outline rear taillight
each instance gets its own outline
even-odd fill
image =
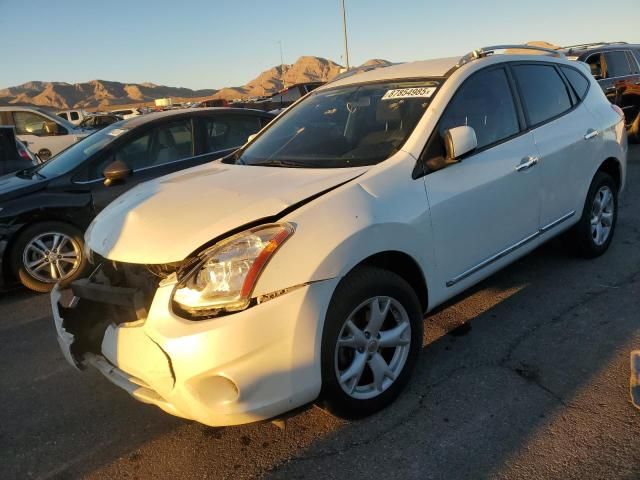
[[[19,148],[18,151],[19,154],[22,159],[29,161],[31,161],[31,158],[28,152],[24,149],[23,148]]]
[[[613,104],[611,104],[612,109],[618,114],[621,119],[624,119],[624,113],[622,109],[618,106]]]

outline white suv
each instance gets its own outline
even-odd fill
[[[15,126],[16,137],[25,144],[30,151],[38,156],[41,161],[46,161],[71,145],[93,132],[85,130],[46,110],[36,107],[6,106],[0,108],[0,124]]]
[[[155,404],[169,413],[215,426],[244,423],[269,418],[317,399],[338,415],[357,418],[387,406],[402,390],[422,349],[424,314],[560,233],[566,232],[576,251],[589,258],[604,253],[613,238],[619,194],[624,186],[627,148],[623,116],[608,100],[584,67],[548,50],[541,55],[498,54],[507,46],[477,50],[466,57],[403,64],[358,74],[328,84],[305,96],[231,157],[142,184],[120,197],[96,217],[85,235],[96,267],[90,277],[71,284],[71,294],[55,288],[51,300],[59,342],[68,360],[75,366],[90,364],[140,401]]]

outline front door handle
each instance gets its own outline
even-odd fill
[[[608,86],[610,87],[606,87],[605,91],[608,92],[613,92],[617,89],[616,88],[615,86]]]
[[[584,134],[584,139],[587,140],[588,140],[595,137],[599,134],[599,131],[597,130],[589,129],[585,135]]]
[[[521,172],[521,171],[525,171],[534,166],[538,163],[539,159],[538,157],[533,156],[529,156],[524,158],[523,158],[520,164],[516,166],[516,171]]]

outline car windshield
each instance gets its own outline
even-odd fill
[[[388,158],[404,144],[427,108],[440,84],[437,80],[412,80],[353,85],[312,92],[309,96],[277,120],[251,144],[240,150],[229,160],[238,164],[291,167],[324,168],[350,167],[376,164]]]
[[[85,161],[92,155],[112,142],[127,130],[123,128],[120,122],[113,124],[106,128],[96,132],[69,147],[36,169],[36,173],[46,178],[52,178],[67,173]]]

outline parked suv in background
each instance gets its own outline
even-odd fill
[[[622,114],[611,106],[583,63],[570,62],[555,51],[542,50],[554,56],[498,54],[505,46],[478,50],[465,57],[402,64],[360,73],[318,88],[283,113],[251,141],[226,159],[148,182],[121,196],[94,219],[85,236],[95,266],[91,275],[71,283],[68,293],[55,286],[51,298],[60,347],[72,366],[91,365],[136,398],[173,414],[214,426],[251,422],[275,416],[319,398],[334,413],[351,418],[370,414],[389,404],[402,390],[423,347],[423,315],[557,235],[569,231],[573,249],[589,258],[605,253],[614,235],[619,194],[625,183],[627,145]]]
[[[87,136],[90,132],[75,126],[62,118],[46,110],[36,107],[5,106],[0,108],[0,125],[14,125],[17,138],[23,142],[31,152],[37,154],[41,161],[45,161],[79,140]]]
[[[562,50],[569,59],[588,63],[591,72],[605,93],[611,103],[621,108],[625,116],[625,123],[631,142],[640,143],[640,45],[634,45],[623,42],[601,42],[599,43],[577,45],[563,48]]]
[[[143,114],[141,110],[137,108],[131,108],[133,109],[128,109],[114,110],[107,113],[109,113],[113,115],[116,115],[124,119],[127,119],[142,115]]]
[[[273,115],[266,112],[246,109],[188,109],[140,116],[108,126],[69,148],[44,164],[0,178],[0,282],[17,280],[30,289],[41,292],[50,290],[55,282],[67,282],[82,272],[87,262],[83,250],[83,232],[93,217],[120,194],[141,182],[217,159],[230,153],[247,141],[248,136],[257,132],[272,119]]]

